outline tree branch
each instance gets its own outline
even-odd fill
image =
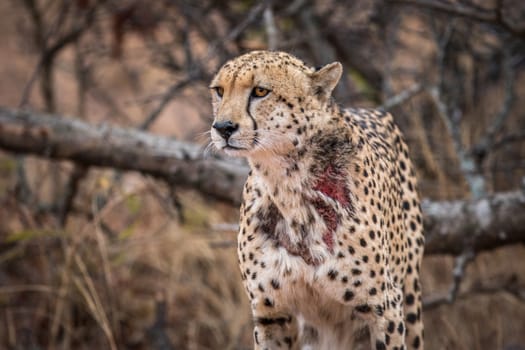
[[[443,122],[451,138],[459,163],[459,167],[469,187],[471,195],[475,200],[486,195],[486,182],[483,176],[479,165],[472,156],[466,149],[462,142],[460,122],[462,112],[457,108],[453,108],[447,104],[443,97],[445,65],[445,58],[448,46],[454,30],[454,22],[447,25],[443,33],[434,33],[438,44],[437,51],[438,81],[435,85],[428,88],[428,92],[435,105],[440,118]]]
[[[391,3],[410,5],[437,11],[447,14],[464,18],[475,21],[497,25],[505,29],[509,32],[516,36],[521,37],[525,34],[522,28],[513,26],[502,14],[503,10],[501,7],[493,9],[485,9],[480,7],[476,7],[472,4],[467,5],[460,2],[448,2],[440,0],[387,0]]]
[[[105,125],[94,126],[78,120],[37,113],[0,108],[0,147],[10,152],[34,154],[52,159],[69,160],[85,166],[100,166],[135,171],[154,176],[181,187],[193,188],[210,197],[228,201],[236,205],[240,203],[242,187],[248,173],[248,167],[241,161],[216,155],[204,156],[201,146],[134,130]],[[461,200],[444,202],[423,201],[424,222],[426,241],[425,254],[447,254],[460,255],[466,251],[476,252],[525,241],[525,193],[520,191],[497,194],[477,200],[465,201]]]
[[[0,147],[11,152],[34,154],[48,158],[70,160],[85,166],[98,166],[137,171],[157,177],[182,186],[193,187],[205,194],[239,204],[242,186],[247,174],[247,168],[218,156],[204,157],[200,146],[150,134],[144,132],[105,125],[93,126],[78,120],[33,112],[20,111],[0,108]]]
[[[278,32],[274,17],[274,14],[271,5],[268,5],[264,11],[263,16],[265,27],[267,37],[268,47],[269,50],[276,50],[278,46]]]
[[[487,128],[484,135],[477,144],[472,147],[472,154],[479,158],[480,163],[487,155],[494,150],[495,140],[496,136],[500,133],[504,125],[511,115],[511,111],[515,101],[516,94],[515,90],[516,72],[516,68],[512,62],[512,56],[510,52],[509,44],[504,46],[503,53],[504,58],[502,64],[503,69],[504,89],[504,98],[499,112],[495,115],[491,124]]]
[[[395,95],[389,98],[385,101],[383,103],[379,108],[383,109],[387,111],[405,102],[421,92],[425,86],[419,83],[415,83],[415,84]]]
[[[427,308],[431,308],[441,304],[446,303],[450,304],[454,302],[457,298],[460,288],[461,283],[465,274],[466,267],[475,259],[475,254],[471,250],[467,250],[460,255],[456,257],[455,262],[454,268],[452,272],[453,282],[451,286],[447,295],[435,297],[424,300],[424,306]]]
[[[425,200],[422,205],[425,218],[424,222],[426,241],[425,254],[451,254],[458,255],[470,249],[475,252],[490,249],[509,244],[520,242],[525,242],[525,214],[525,194],[522,190],[514,192],[500,193],[477,200],[469,201],[448,201],[433,202]]]
[[[518,301],[525,302],[525,288],[520,284],[517,275],[511,275],[511,276],[499,278],[495,281],[479,281],[475,283],[466,291],[457,294],[456,300],[463,299],[476,294],[480,295],[483,294],[492,294],[500,292],[505,292],[515,297]],[[443,304],[451,304],[452,302],[447,296],[435,295],[430,295],[423,299],[423,308],[428,311],[435,308]]]

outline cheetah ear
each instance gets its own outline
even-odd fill
[[[341,63],[337,62],[332,63],[328,64],[311,74],[313,93],[318,96],[321,101],[325,102],[329,99],[331,95],[333,90],[341,78],[343,69]]]

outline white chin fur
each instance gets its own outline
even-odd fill
[[[228,155],[230,156],[237,157],[245,157],[249,154],[249,150],[242,149],[226,148],[223,147],[222,150],[224,152]]]

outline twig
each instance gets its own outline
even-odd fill
[[[160,114],[173,98],[181,90],[186,87],[199,77],[198,73],[195,72],[190,74],[187,78],[170,86],[167,90],[163,95],[161,100],[157,106],[148,116],[145,120],[140,123],[137,127],[138,130],[147,130],[151,125],[157,119]]]
[[[69,178],[65,187],[65,192],[62,200],[59,206],[58,219],[60,227],[65,227],[67,220],[69,212],[70,213],[74,199],[78,191],[78,187],[80,182],[87,174],[89,168],[85,166],[79,164],[75,164],[72,172]]]
[[[21,155],[16,155],[16,175],[17,173],[16,180],[14,190],[15,195],[17,199],[20,203],[25,203],[27,204],[31,202],[33,198],[33,194],[30,186],[28,182],[26,173],[25,168],[25,156]]]
[[[453,283],[449,291],[448,295],[448,299],[450,303],[454,302],[456,298],[462,281],[465,273],[466,267],[474,260],[475,256],[474,252],[472,250],[468,250],[461,254],[460,256],[456,257],[454,267],[452,272],[453,276]]]
[[[413,85],[388,99],[380,106],[378,108],[385,110],[390,110],[390,109],[399,105],[405,102],[421,92],[423,89],[423,84],[419,83],[412,84]]]
[[[496,15],[494,11],[477,8],[470,7],[463,4],[459,2],[452,3],[448,3],[443,1],[427,0],[388,0],[389,2],[396,3],[405,3],[403,4],[413,5],[430,8],[431,9],[436,10],[455,15],[486,22],[492,22],[496,20]]]
[[[424,302],[424,308],[432,308],[442,304],[450,304],[454,303],[457,297],[460,287],[462,281],[465,273],[466,267],[474,260],[475,256],[474,252],[472,250],[468,250],[461,254],[460,256],[456,257],[454,267],[452,271],[453,281],[446,295],[427,299]]]
[[[81,273],[81,277],[73,276],[73,282],[83,298],[92,316],[98,323],[106,337],[111,350],[117,350],[117,347],[114,335],[101,298],[98,292],[85,264],[79,255],[75,254],[74,258],[75,262]]]
[[[52,35],[59,32],[71,3],[68,1],[63,1],[57,19],[46,34],[42,14],[34,0],[24,0],[24,4],[32,18],[34,27],[33,34],[40,50],[40,56],[36,65],[28,81],[23,88],[19,103],[19,108],[25,107],[28,103],[33,85],[40,74],[41,76],[41,93],[44,99],[47,112],[54,112],[56,107],[55,95],[53,87],[53,63],[56,56],[64,47],[71,43],[76,41],[94,21],[97,4],[93,5],[83,16],[83,21],[75,21],[75,26],[67,33],[58,38],[51,44],[48,43]],[[17,157],[17,170],[16,193],[20,195],[18,198],[25,202],[32,196],[30,187],[26,179],[24,157]],[[59,222],[65,223],[66,215],[69,210],[67,202],[73,200],[67,194],[61,209],[68,209],[60,213]],[[55,192],[56,197],[58,197],[58,185],[56,185]],[[52,171],[57,171],[55,166]],[[58,175],[54,177],[58,180]]]
[[[44,23],[41,14],[33,0],[25,0],[24,3],[32,18],[34,25],[34,36],[40,48],[41,53],[37,63],[28,81],[24,87],[19,103],[19,108],[27,105],[33,85],[39,75],[43,72],[48,78],[43,80],[43,93],[46,98],[48,112],[54,112],[54,98],[53,93],[49,90],[52,84],[48,81],[51,77],[52,72],[49,70],[57,54],[67,45],[77,40],[94,21],[97,5],[93,5],[90,10],[85,13],[81,22],[76,22],[76,26],[70,31],[54,41],[52,44],[48,44],[51,35],[59,30],[59,23],[62,23],[64,18],[63,13],[67,12],[62,9],[56,22],[52,26],[55,30],[50,30],[48,34],[44,34]],[[64,1],[65,6],[70,2]]]
[[[472,149],[472,153],[478,158],[480,163],[486,158],[487,154],[493,150],[495,138],[502,129],[505,123],[512,113],[510,113],[515,101],[515,96],[516,67],[513,63],[513,60],[508,45],[503,44],[503,56],[504,54],[503,63],[504,91],[505,96],[500,110],[493,119],[492,123],[488,126],[484,136],[480,140]]]
[[[515,142],[525,141],[525,132],[515,132],[517,133],[512,133],[502,137],[502,138],[492,144],[491,151],[495,151],[504,146],[510,143]]]
[[[268,49],[273,50],[277,49],[278,43],[278,33],[272,8],[271,6],[267,6],[263,14],[268,43]]]
[[[271,4],[271,0],[269,0],[260,2],[253,6],[247,14],[244,20],[239,23],[225,38],[226,41],[232,41],[236,40],[249,25]]]
[[[471,3],[468,6],[460,2],[445,2],[441,0],[388,0],[388,2],[423,7],[442,12],[448,14],[465,18],[471,20],[497,25],[505,29],[510,33],[516,36],[522,37],[525,33],[524,30],[512,26],[502,15],[502,8],[497,8],[490,10],[480,7],[478,7]]]
[[[89,168],[79,164],[74,164],[73,169],[65,186],[64,193],[61,200],[57,199],[60,203],[57,205],[58,211],[58,219],[59,227],[63,228],[66,225],[68,216],[70,212],[76,195],[78,191],[79,182],[87,175]],[[77,113],[80,118],[85,118],[85,97],[87,86],[87,72],[82,55],[80,51],[79,41],[75,41],[75,74],[77,78],[78,90],[77,96],[78,100]]]
[[[472,285],[469,290],[461,293],[458,293],[455,300],[464,299],[470,296],[480,294],[492,294],[500,292],[505,292],[515,297],[518,301],[525,302],[525,291],[524,287],[519,285],[518,280],[516,275],[512,275],[502,281],[500,280],[490,285],[484,285],[478,282]],[[431,296],[423,299],[423,306],[425,310],[430,310],[445,304],[450,304],[449,299],[445,296]]]
[[[475,199],[480,198],[486,195],[485,180],[481,172],[478,164],[469,152],[465,148],[461,139],[460,124],[459,124],[461,113],[460,109],[455,109],[452,114],[449,107],[442,98],[443,81],[446,50],[454,29],[454,22],[448,24],[444,33],[437,39],[438,45],[437,57],[438,73],[438,81],[435,85],[428,88],[428,92],[437,108],[438,114],[445,126],[450,136],[459,161],[460,169],[469,187],[471,195]]]
[[[510,52],[509,45],[504,43],[503,46],[503,66],[504,86],[505,96],[500,110],[493,120],[487,131],[487,138],[492,139],[501,129],[510,116],[510,112],[515,102],[515,92],[516,68],[512,63],[512,56]]]
[[[457,125],[453,122],[453,118],[449,116],[446,105],[442,100],[439,88],[434,86],[429,88],[429,94],[432,98],[437,108],[440,117],[444,123],[448,132],[452,139],[455,150],[459,161],[460,169],[469,187],[471,195],[475,199],[480,198],[486,195],[485,186],[485,179],[481,173],[478,165],[470,154],[465,149],[461,141],[461,136],[459,130],[459,125]]]
[[[323,37],[315,16],[311,7],[304,6],[298,14],[300,23],[309,38],[307,42],[311,53],[312,53],[317,63],[324,63],[333,61],[336,57],[335,50],[331,43]],[[341,79],[341,83],[344,83],[345,79]]]
[[[147,329],[146,334],[150,341],[151,345],[154,350],[173,350],[174,348],[169,337],[168,336],[165,329],[166,327],[167,303],[165,297],[161,295],[157,295],[156,299],[155,308],[155,318],[153,324]]]
[[[284,9],[283,13],[287,16],[291,16],[295,15],[298,11],[300,11],[303,6],[307,3],[307,0],[294,0]]]
[[[201,65],[197,66],[195,61],[191,62],[186,62],[190,71],[187,78],[170,86],[163,95],[161,100],[157,106],[141,124],[136,128],[140,130],[147,130],[160,114],[165,107],[177,93],[195,80],[203,77],[203,70]],[[208,47],[208,50],[203,61],[206,62],[214,55],[216,50],[219,45],[231,41],[236,40],[243,31],[266,9],[271,5],[271,1],[269,0],[258,3],[251,8],[244,20],[239,23],[236,27],[231,30],[225,38],[218,39]],[[187,51],[185,55],[189,55]]]

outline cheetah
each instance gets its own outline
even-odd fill
[[[246,158],[251,169],[243,190],[238,239],[238,258],[243,282],[251,304],[254,326],[254,349],[350,349],[361,337],[370,342],[371,349],[423,349],[423,329],[419,273],[424,243],[421,211],[416,187],[417,182],[403,137],[390,114],[379,110],[341,109],[331,95],[342,74],[342,64],[335,62],[318,69],[311,68],[298,58],[283,52],[253,51],[225,63],[210,84],[214,117],[211,132],[212,145],[231,156]]]

